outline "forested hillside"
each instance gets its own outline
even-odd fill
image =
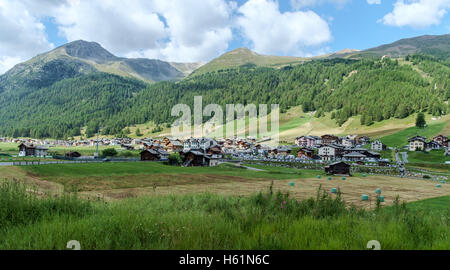
[[[410,38],[402,39],[392,43],[383,45],[377,47],[354,53],[348,53],[347,57],[355,58],[368,57],[381,57],[385,55],[393,57],[404,57],[413,54],[425,54],[444,59],[450,60],[450,34],[445,35],[427,35]]]
[[[153,121],[158,124],[171,123],[174,118],[169,115],[172,106],[179,103],[193,104],[194,96],[202,95],[204,104],[216,103],[223,105],[232,103],[280,104],[282,112],[293,106],[301,105],[305,111],[316,111],[316,116],[320,116],[325,112],[330,112],[338,124],[343,124],[350,116],[361,115],[361,124],[370,125],[376,121],[392,118],[403,118],[420,111],[426,111],[436,115],[446,114],[449,110],[448,101],[450,97],[450,63],[427,56],[414,55],[400,61],[387,58],[380,60],[346,60],[340,59],[311,61],[302,65],[290,66],[281,69],[259,68],[249,65],[191,77],[179,82],[164,82],[149,84],[136,80],[103,73],[84,75],[69,79],[64,79],[51,85],[31,90],[23,89],[12,94],[0,93],[0,135],[62,138],[79,135],[81,128],[87,126],[89,135],[93,135],[97,127],[101,127],[102,134],[119,134],[126,126]]]

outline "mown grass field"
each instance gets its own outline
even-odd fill
[[[289,249],[364,250],[369,240],[379,240],[382,249],[439,249],[446,250],[450,249],[450,209],[427,212],[398,202],[387,209],[382,208],[370,211],[347,207],[339,195],[331,195],[326,192],[316,192],[312,198],[300,201],[288,194],[267,189],[247,197],[206,194],[196,195],[154,196],[137,198],[111,202],[81,200],[73,196],[46,197],[38,199],[29,193],[20,185],[3,182],[0,186],[0,249],[66,249],[67,242],[71,240],[79,240],[82,249],[146,249],[174,249],[181,250],[214,249],[226,250],[243,249]],[[426,207],[435,209],[449,200],[441,198],[422,202]]]
[[[375,207],[375,189],[381,188],[385,197],[385,205],[392,204],[397,195],[408,202],[450,194],[450,185],[444,185],[440,188],[436,188],[436,183],[431,181],[406,179],[391,177],[369,175],[365,177],[358,175],[343,180],[339,177],[333,177],[329,181],[323,171],[292,169],[259,165],[245,165],[261,170],[257,171],[226,164],[211,168],[196,168],[174,167],[158,163],[128,162],[130,163],[68,164],[58,164],[34,166],[12,167],[0,167],[0,174],[5,175],[9,179],[16,178],[36,186],[43,186],[42,191],[49,190],[53,192],[77,192],[84,198],[92,198],[101,197],[108,201],[113,200],[145,196],[150,196],[210,193],[235,196],[247,196],[266,189],[274,181],[273,187],[284,192],[290,192],[296,199],[307,199],[314,195],[316,190],[320,186],[329,191],[333,188],[341,188],[343,198],[348,205],[354,204],[368,209]],[[368,194],[371,199],[366,202],[361,201],[362,194]]]

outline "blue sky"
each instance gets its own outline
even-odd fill
[[[343,5],[328,3],[307,8],[330,20],[329,25],[332,31],[333,39],[328,44],[331,51],[337,51],[348,48],[362,50],[378,46],[383,44],[395,42],[400,39],[424,35],[440,35],[450,33],[450,20],[447,16],[440,25],[434,25],[427,27],[419,28],[387,26],[378,21],[385,15],[392,11],[395,1],[384,1],[377,5],[369,5],[365,0],[352,0]],[[45,26],[50,43],[51,41],[56,47],[67,43],[67,39],[58,33],[58,27],[53,18],[48,17],[40,19]],[[230,50],[241,47],[245,47],[249,45],[239,34],[239,31],[234,31],[234,37],[229,46]],[[290,1],[282,0],[278,1],[281,12],[292,12],[293,8]],[[238,6],[245,4],[248,0],[238,0]]]
[[[117,56],[155,58],[164,60],[181,62],[208,61],[227,51],[240,47],[247,47],[261,54],[303,56],[311,56],[338,51],[346,48],[357,49],[365,49],[396,41],[405,38],[428,34],[435,35],[450,33],[450,0],[237,0],[233,1],[223,0],[81,0],[77,1],[67,0],[56,1],[52,0],[0,0],[0,74],[4,72],[16,64],[68,42],[80,39],[97,42]]]
[[[323,18],[333,18],[329,23],[333,39],[327,44],[333,52],[348,48],[361,50],[370,48],[385,44],[394,42],[400,39],[424,35],[441,35],[450,33],[450,15],[447,15],[442,19],[440,24],[420,27],[398,26],[385,25],[380,20],[387,14],[393,11],[396,0],[384,0],[379,4],[369,4],[364,0],[350,0],[341,5],[327,2],[304,8],[315,12]],[[278,1],[281,12],[287,12],[294,11],[290,0]],[[235,39],[230,47],[235,48],[243,46],[242,39]],[[245,4],[246,0],[238,0],[239,5]]]

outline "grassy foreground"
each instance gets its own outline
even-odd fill
[[[429,211],[428,207],[435,207],[429,200],[412,208],[404,204],[397,203],[386,209],[378,209],[370,212],[346,207],[339,194],[331,195],[319,190],[317,197],[302,201],[291,199],[289,195],[270,191],[247,197],[227,197],[208,194],[196,195],[145,197],[109,203],[101,201],[88,201],[79,199],[74,196],[47,197],[39,199],[26,191],[23,185],[4,181],[0,186],[0,249],[66,249],[66,243],[72,239],[81,242],[81,249],[349,249],[365,249],[368,241],[379,240],[383,249],[450,249],[450,211],[448,207],[443,211]],[[448,198],[439,198],[438,205],[444,200],[448,202]]]

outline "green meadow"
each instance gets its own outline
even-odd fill
[[[237,167],[231,164],[225,164],[215,167],[184,167],[168,166],[161,162],[150,162],[146,163],[138,162],[106,162],[108,163],[62,164],[41,165],[21,167],[32,175],[43,177],[66,177],[105,176],[130,175],[137,174],[214,174],[245,177],[252,178],[263,178],[292,179],[294,174],[294,178],[305,178],[318,175],[319,174],[324,175],[323,171],[308,171],[289,168],[280,168],[264,166],[264,171],[254,171],[243,168]]]
[[[426,137],[430,139],[440,133],[448,124],[448,122],[442,122],[440,123],[434,123],[429,125],[424,130],[423,128],[411,127],[387,136],[380,138],[381,142],[385,144],[390,147],[402,147],[408,144],[408,138],[415,136],[422,136]]]
[[[408,161],[411,163],[428,163],[443,164],[447,161],[450,161],[450,156],[444,156],[444,150],[433,150],[429,152],[418,151],[414,152],[408,152]]]
[[[212,194],[145,197],[123,200],[119,202],[105,202],[101,200],[82,200],[73,195],[52,196],[38,199],[29,193],[19,184],[5,182],[0,185],[0,249],[66,249],[67,242],[71,240],[79,240],[82,249],[106,249],[131,250],[172,249],[182,250],[213,249],[227,250],[240,249],[291,249],[364,250],[369,240],[379,240],[382,249],[437,249],[446,250],[450,249],[450,212],[448,197],[424,201],[411,206],[397,202],[392,207],[370,211],[346,207],[339,194],[331,195],[318,189],[317,196],[307,200],[299,201],[290,198],[289,194],[269,190],[246,197],[212,195]],[[438,208],[443,211],[424,211]]]

